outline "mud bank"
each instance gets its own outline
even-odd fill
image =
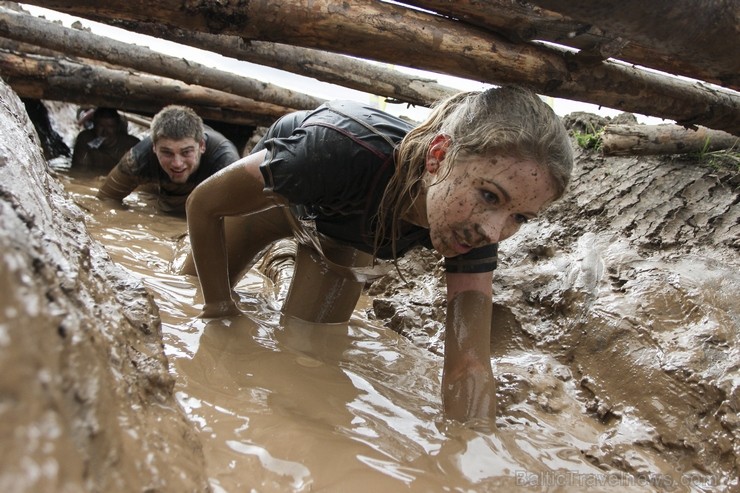
[[[499,423],[502,427],[521,419],[535,427],[548,423],[567,430],[585,418],[604,426],[597,439],[580,450],[593,464],[646,477],[663,467],[678,471],[692,489],[737,491],[740,466],[740,344],[740,176],[735,172],[714,168],[688,156],[652,158],[605,158],[597,152],[578,149],[574,181],[565,199],[551,207],[540,221],[500,245],[500,267],[495,274],[492,349],[501,402]],[[439,268],[439,260],[426,253],[401,263],[407,271],[420,275],[422,280],[406,287],[395,275],[378,282],[368,290],[375,298],[371,317],[441,355],[443,340],[440,321],[444,295],[428,272]]]
[[[284,255],[237,286],[244,316],[206,323],[197,319],[199,297],[194,280],[173,274],[172,264],[182,252],[183,220],[155,214],[142,196],[133,198],[124,212],[106,209],[93,198],[98,181],[60,178],[65,188],[48,172],[24,113],[7,90],[2,95],[2,233],[0,353],[4,447],[0,483],[8,491],[332,491],[738,491],[740,383],[739,358],[740,293],[738,176],[684,159],[604,159],[596,153],[580,151],[573,186],[565,199],[501,247],[501,265],[496,274],[492,350],[499,391],[498,432],[442,421],[439,394],[444,293],[434,254],[418,252],[400,261],[409,285],[393,274],[369,286],[350,325],[308,325],[281,319],[277,309],[291,261]]]
[[[159,312],[152,298],[139,281],[111,261],[103,247],[88,236],[83,212],[71,201],[49,169],[39,147],[39,140],[21,102],[4,83],[0,83],[0,324],[0,490],[6,492],[59,492],[204,491],[208,488],[201,445],[194,430],[173,395],[174,384],[163,349]]]

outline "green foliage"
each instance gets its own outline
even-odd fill
[[[732,149],[728,149],[724,150],[720,150],[711,152],[707,152],[699,156],[700,160],[713,168],[733,171],[736,172],[740,172],[740,151]]]
[[[703,149],[695,153],[695,157],[701,162],[710,166],[716,169],[731,170],[729,171],[740,172],[740,150],[735,146],[729,149],[726,149],[714,151],[708,151],[710,142],[709,138],[707,138],[704,144]]]
[[[597,131],[587,132],[580,132],[578,131],[574,132],[574,136],[578,145],[584,149],[589,149],[600,150],[602,143],[602,136],[604,129],[602,128]]]

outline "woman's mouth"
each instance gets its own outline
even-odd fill
[[[459,254],[464,254],[468,252],[474,248],[462,239],[457,233],[453,233],[453,239],[452,246],[453,250]]]

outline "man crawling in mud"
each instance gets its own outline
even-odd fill
[[[158,198],[157,204],[162,211],[172,213],[184,213],[186,200],[195,187],[213,174],[239,159],[239,154],[234,144],[220,133],[204,125],[202,119],[190,108],[171,104],[155,115],[152,121],[150,135],[129,150],[109,173],[97,195],[99,199],[110,200],[120,203],[139,186],[152,186]]]

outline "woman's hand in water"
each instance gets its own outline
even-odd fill
[[[202,312],[198,316],[198,318],[218,318],[242,314],[232,299],[220,302],[214,303],[206,303],[203,308]]]
[[[444,413],[447,418],[463,422],[480,419],[495,423],[496,405],[496,388],[490,365],[480,364],[474,361],[468,361],[464,367],[456,369],[446,369],[443,375],[442,386],[442,394]]]
[[[490,346],[491,342],[492,304],[492,272],[469,274],[447,274],[447,290],[448,298],[445,343],[445,357],[442,384],[442,394],[444,411],[447,418],[465,422],[474,419],[492,420],[495,424],[496,404],[495,381],[492,372]]]

